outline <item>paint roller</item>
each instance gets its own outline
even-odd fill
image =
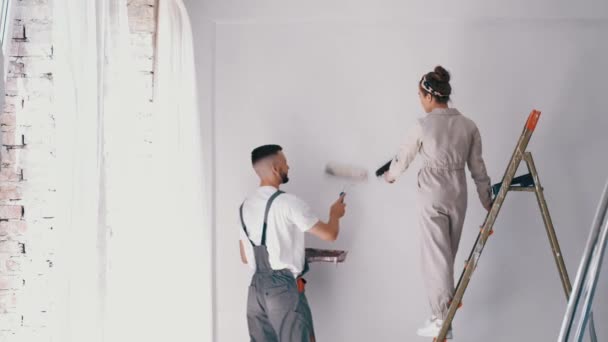
[[[378,169],[375,171],[376,177],[380,177],[384,175],[390,168],[392,160],[389,161]]]
[[[326,163],[325,174],[339,179],[348,181],[350,184],[346,185],[340,195],[341,196],[346,195],[347,187],[356,183],[366,182],[368,179],[368,171],[365,169],[351,165],[334,162]],[[343,250],[327,250],[306,248],[306,258],[309,263],[316,262],[331,262],[336,264],[344,262],[348,252]]]
[[[368,179],[368,171],[363,168],[351,165],[334,162],[326,163],[325,173],[328,175],[339,178],[345,180],[349,182],[343,189],[340,195],[344,195],[349,186],[359,183],[366,182]]]

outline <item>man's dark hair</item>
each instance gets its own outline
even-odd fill
[[[255,165],[258,161],[267,157],[272,156],[278,154],[278,152],[282,151],[282,147],[278,145],[265,145],[256,148],[252,151],[251,155],[252,165]]]

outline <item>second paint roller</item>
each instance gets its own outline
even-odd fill
[[[345,194],[349,186],[358,183],[366,182],[368,179],[368,172],[366,169],[352,165],[334,162],[326,163],[325,174],[333,176],[349,182],[344,188],[341,194],[341,196]]]

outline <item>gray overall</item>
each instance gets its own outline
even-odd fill
[[[416,128],[391,163],[389,172],[394,177],[404,172],[416,156],[420,155],[423,165],[418,174],[418,214],[421,243],[421,265],[423,278],[433,315],[442,320],[446,318],[450,302],[454,292],[454,263],[458,249],[467,207],[467,189],[465,165],[469,168],[471,175],[475,182],[480,200],[485,207],[489,207],[492,203],[490,182],[482,156],[481,136],[475,123],[453,108],[434,110],[421,120]]]
[[[273,270],[270,265],[268,251],[266,245],[266,233],[268,216],[273,200],[284,192],[278,191],[268,200],[265,212],[261,243],[258,247],[249,239],[253,248],[256,266],[256,270],[252,278],[248,293],[247,318],[250,337],[252,342],[306,342],[315,341],[312,317],[308,303],[303,290],[303,278],[295,279],[293,274],[289,269]],[[249,235],[243,217],[241,204],[240,212],[241,222],[247,238]]]
[[[454,292],[454,264],[463,228],[467,207],[467,186],[465,170],[466,163],[476,184],[480,201],[487,206],[491,204],[490,182],[482,156],[481,137],[476,125],[469,119],[460,114],[456,109],[450,108],[442,110],[436,110],[426,116],[422,121],[422,143],[419,153],[423,160],[423,166],[418,173],[418,205],[421,240],[421,261],[424,280],[433,314],[442,320],[446,318],[450,302]]]

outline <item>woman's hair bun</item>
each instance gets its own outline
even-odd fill
[[[433,73],[433,77],[432,78],[438,82],[445,83],[449,83],[450,79],[450,73],[445,69],[441,66],[436,66]]]

